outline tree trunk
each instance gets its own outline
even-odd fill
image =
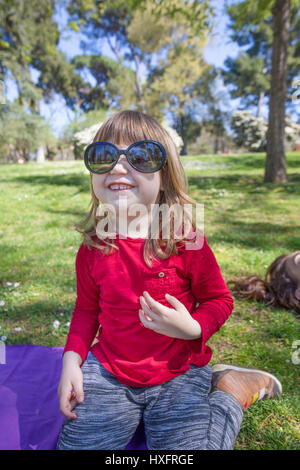
[[[214,143],[214,154],[218,154],[219,150],[219,137],[217,136],[215,136]]]
[[[259,95],[259,97],[257,107],[257,113],[256,117],[259,118],[260,118],[261,114],[261,108],[265,94],[264,91],[261,91]]]
[[[272,60],[271,83],[269,111],[269,119],[267,137],[267,153],[264,182],[282,182],[287,181],[285,149],[285,105],[287,89],[287,62],[290,22],[290,0],[276,0],[273,11],[273,37]]]
[[[42,144],[41,146],[39,146],[36,152],[36,161],[40,163],[43,163],[45,160],[45,148]]]
[[[135,77],[136,91],[139,103],[141,107],[141,111],[146,114],[146,106],[142,90],[140,75],[139,64],[140,66],[139,58],[135,51],[133,46],[130,46],[131,51],[135,64]]]
[[[2,104],[6,104],[5,93],[5,88],[4,81],[0,80],[0,105]]]
[[[177,117],[176,121],[175,129],[181,138],[183,143],[182,149],[181,150],[180,155],[184,156],[187,155],[187,145],[186,138],[184,130],[184,117],[185,116],[181,115]]]

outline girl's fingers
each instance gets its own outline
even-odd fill
[[[140,302],[143,310],[145,314],[146,314],[153,320],[158,320],[160,317],[160,313],[158,308],[156,307],[158,306],[153,303],[155,302],[152,298],[150,303],[147,298],[147,304],[145,298],[146,297],[140,296]]]
[[[142,309],[143,313],[147,319],[152,320],[152,314],[151,310],[150,310],[142,299],[143,298],[140,298],[140,302]]]
[[[71,410],[75,407],[78,402],[77,397],[76,399],[76,395],[73,391],[71,397],[69,401],[70,409]]]
[[[144,297],[142,297],[147,304],[151,310],[159,316],[163,315],[165,313],[173,309],[171,309],[168,307],[153,299],[147,291],[144,291],[143,293]],[[170,294],[166,294],[167,296]],[[166,300],[168,300],[167,297]]]
[[[180,310],[182,308],[183,304],[175,297],[169,294],[166,294],[165,297],[168,302],[173,306],[175,310]]]
[[[151,329],[155,329],[156,325],[154,321],[150,319],[151,320],[147,320],[145,313],[141,310],[139,308],[139,317],[142,324],[147,328]]]
[[[75,419],[77,418],[77,417],[76,413],[71,411],[70,409],[66,408],[61,412],[68,418]]]
[[[141,312],[144,316],[146,319],[146,320],[150,321],[154,321],[142,310]]]
[[[76,413],[72,412],[73,408],[78,404],[78,399],[77,401],[76,395],[74,391],[72,391],[67,394],[62,396],[60,400],[60,410],[64,416],[68,417],[66,418],[76,419],[77,417]]]
[[[68,418],[74,419],[78,417],[77,416],[72,410],[74,407],[76,403],[74,405],[74,402],[70,401],[68,399],[62,403],[60,407],[60,412],[61,410],[62,414]]]
[[[82,402],[84,400],[84,396],[83,385],[82,381],[77,382],[79,383],[74,383],[74,394],[78,402]]]

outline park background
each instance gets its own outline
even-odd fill
[[[264,277],[267,268],[277,256],[300,249],[300,188],[299,49],[299,1],[227,1],[150,0],[70,1],[0,0],[0,185],[1,208],[0,233],[0,338],[6,344],[39,344],[52,347],[64,345],[76,297],[75,258],[81,239],[74,227],[87,213],[90,199],[88,174],[82,160],[84,147],[92,140],[98,125],[114,111],[121,109],[139,109],[157,118],[175,137],[188,178],[190,195],[204,206],[206,236],[216,256],[226,282],[239,276],[255,274]],[[294,312],[278,308],[269,308],[253,300],[243,301],[235,297],[235,308],[230,318],[209,343],[214,352],[213,361],[263,369],[276,375],[283,384],[283,393],[279,399],[259,402],[247,410],[235,449],[299,449],[299,319]],[[276,65],[276,58],[281,54],[286,58]]]

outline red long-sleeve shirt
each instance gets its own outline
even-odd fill
[[[214,255],[204,236],[202,249],[187,250],[184,246],[178,249],[178,255],[171,255],[167,260],[153,260],[153,267],[149,268],[143,258],[144,239],[123,238],[117,237],[113,242],[120,248],[109,255],[105,255],[95,248],[90,249],[82,243],[79,248],[76,259],[77,297],[64,352],[70,350],[77,352],[84,361],[90,349],[105,368],[124,384],[138,387],[151,386],[163,383],[188,370],[191,363],[201,367],[207,364],[211,359],[212,351],[205,343],[221,327],[233,310],[233,300],[223,278]],[[164,297],[167,292],[183,303],[193,318],[199,322],[202,330],[201,338],[193,340],[185,340],[173,338],[155,332],[145,327],[140,321],[138,311],[141,307],[139,297],[146,290],[157,301],[173,309]],[[91,347],[97,332],[101,324],[96,343]]]

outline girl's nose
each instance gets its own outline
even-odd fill
[[[110,172],[112,174],[121,172],[122,174],[127,172],[128,170],[128,165],[129,165],[125,155],[123,153],[122,156],[121,154],[117,163],[114,167]]]

